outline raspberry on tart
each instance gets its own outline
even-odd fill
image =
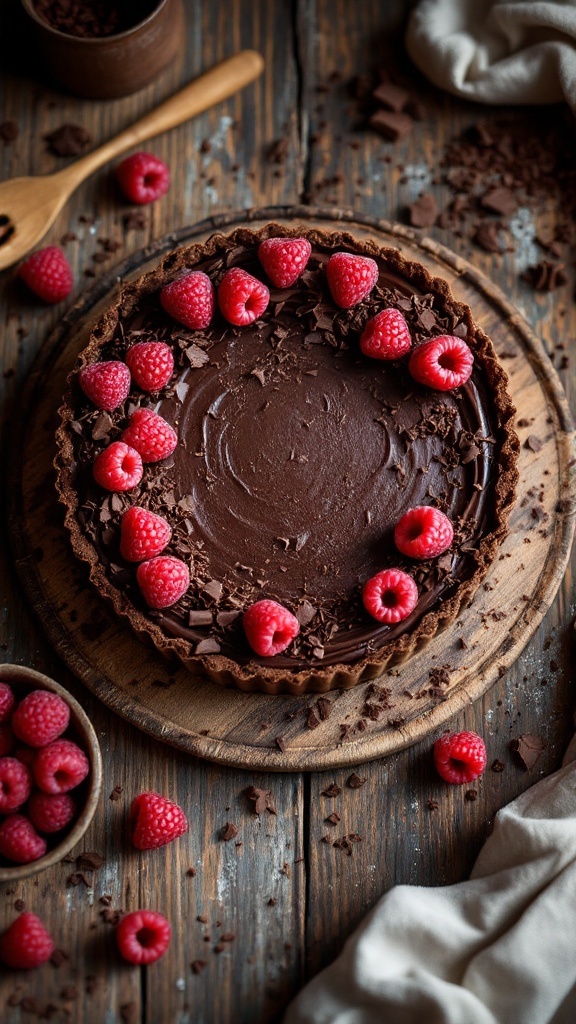
[[[472,373],[474,358],[472,351],[461,338],[449,336],[440,336],[423,343],[415,350],[410,359],[409,366],[410,372],[417,382],[443,392],[462,386],[468,381]]]
[[[126,362],[134,382],[141,390],[152,392],[158,391],[167,385],[174,370],[174,360],[171,348],[165,342],[140,342],[130,347],[126,354]]]
[[[270,600],[261,600],[250,606],[244,613],[242,621],[245,634],[252,649],[262,657],[272,657],[284,651],[299,633],[299,624],[297,619],[292,613],[277,602]]]
[[[377,263],[371,258],[345,252],[339,252],[330,257],[326,267],[326,273],[331,293],[336,304],[343,308],[348,308],[362,302],[369,294],[377,283],[379,273]]]
[[[311,243],[305,238],[281,238],[275,237],[261,242],[258,248],[258,257],[268,277],[274,286],[278,288],[288,288],[296,282],[306,268],[312,251]]]
[[[383,310],[367,322],[360,339],[360,346],[363,354],[372,358],[387,360],[396,360],[407,354],[413,345],[407,322],[399,310],[392,308]]]
[[[241,269],[234,267],[227,272],[221,282],[218,291],[218,302],[221,313],[229,323],[239,326],[249,325],[262,316],[268,306],[269,298],[269,290],[264,284],[252,275]]]
[[[162,417],[152,410],[144,408],[138,408],[130,418],[128,427],[123,431],[122,441],[138,452],[143,462],[150,463],[161,461],[171,455],[179,441],[174,430]]]
[[[180,323],[193,330],[201,330],[209,326],[214,315],[215,303],[215,291],[211,280],[206,273],[198,271],[190,271],[166,285],[160,292],[160,302],[167,313]]]
[[[132,506],[122,515],[121,526],[120,552],[123,558],[131,562],[141,562],[152,558],[160,554],[168,544],[172,535],[172,530],[165,518],[139,506]]]
[[[145,601],[150,608],[161,609],[170,607],[178,601],[187,591],[190,583],[190,573],[187,565],[180,559],[170,556],[158,556],[140,564],[137,571],[137,580]]]
[[[143,461],[139,451],[122,441],[115,441],[98,455],[94,462],[93,469],[93,475],[96,482],[102,487],[110,491],[120,492],[132,490],[141,480],[143,472]]]
[[[122,404],[129,394],[131,385],[131,375],[128,366],[123,362],[116,360],[100,362],[84,367],[78,375],[79,384],[86,395],[97,409],[105,411],[112,411]]]
[[[410,575],[398,569],[387,569],[378,573],[365,584],[362,593],[362,598],[364,606],[371,616],[378,621],[389,624],[400,622],[408,616],[416,607],[418,600],[418,587]]]
[[[406,512],[394,527],[394,541],[397,548],[401,553],[411,558],[422,560],[437,557],[448,549],[453,542],[454,532],[452,524],[448,516],[435,507],[429,506],[419,506]]]

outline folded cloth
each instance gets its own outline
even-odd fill
[[[434,84],[445,90],[477,101],[495,104],[544,104],[566,100],[576,111],[576,0],[421,0],[411,15],[406,36],[406,46],[413,61]]]
[[[576,738],[567,750],[563,768],[532,787],[497,814],[493,831],[477,859],[469,881],[446,887],[397,886],[387,893],[348,941],[338,959],[305,987],[286,1012],[283,1024],[574,1024],[576,1020]]]

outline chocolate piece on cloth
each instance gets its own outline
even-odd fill
[[[528,790],[497,814],[493,831],[480,852],[469,881],[442,887],[396,886],[388,892],[347,942],[338,959],[306,986],[288,1009],[282,1024],[374,1024],[377,1020],[391,1024],[420,1024],[431,1020],[465,1024],[569,1024],[576,1020],[576,915],[573,910],[576,887],[576,739],[572,740],[564,759],[564,767]]]
[[[556,103],[564,99],[576,110],[576,14],[573,3],[546,0],[536,3],[481,0],[465,3],[460,0],[420,0],[411,16],[406,33],[406,48],[415,65],[437,86],[457,95],[485,103],[532,104]]]

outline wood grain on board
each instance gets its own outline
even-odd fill
[[[357,790],[345,785],[353,769],[336,767],[312,774],[245,771],[209,764],[143,733],[115,714],[74,677],[48,641],[14,571],[9,541],[0,546],[0,657],[46,671],[71,689],[95,722],[105,762],[104,798],[82,848],[99,850],[107,859],[90,889],[65,885],[73,866],[63,864],[27,882],[1,889],[0,927],[16,916],[15,900],[41,915],[70,960],[18,977],[7,971],[0,976],[0,1018],[8,1024],[22,1024],[36,1017],[11,1003],[26,995],[42,1010],[53,1003],[53,1021],[165,1024],[250,1024],[274,1020],[305,978],[333,957],[356,922],[392,883],[444,884],[465,878],[498,808],[559,764],[574,709],[573,574],[569,564],[557,597],[523,652],[481,698],[461,708],[445,726],[477,730],[486,738],[489,765],[498,758],[505,769],[487,774],[472,787],[446,787],[433,775],[430,738],[354,770],[367,781]],[[69,231],[77,236],[64,245],[75,272],[75,289],[67,304],[47,309],[23,293],[11,272],[2,276],[0,396],[5,425],[21,414],[23,387],[42,344],[73,303],[120,257],[127,257],[163,234],[225,211],[302,202],[353,209],[365,216],[405,221],[406,206],[424,189],[433,192],[441,209],[450,198],[444,185],[433,179],[446,142],[480,117],[497,118],[507,111],[479,107],[442,94],[418,80],[427,115],[396,147],[358,126],[345,79],[382,62],[389,32],[403,26],[408,3],[334,0],[225,0],[219,3],[186,2],[189,27],[181,56],[160,80],[133,97],[107,103],[84,102],[59,92],[40,79],[26,39],[17,47],[18,0],[6,0],[4,18],[14,29],[0,32],[3,97],[1,120],[15,119],[21,131],[15,143],[0,146],[1,176],[52,172],[66,162],[48,154],[42,135],[65,122],[86,126],[97,146],[213,63],[247,45],[262,50],[267,73],[253,89],[146,145],[170,164],[174,181],[168,195],[145,211],[145,228],[125,228],[121,217],[129,211],[106,168],[79,188],[45,240],[55,244]],[[483,270],[520,311],[555,363],[573,409],[576,381],[574,366],[559,359],[576,336],[572,283],[550,293],[534,293],[519,275],[537,256],[533,237],[539,224],[553,228],[560,207],[548,204],[535,225],[528,210],[514,252],[490,256],[447,228],[431,227],[430,236]],[[145,904],[169,913],[175,931],[167,957],[146,972],[119,962],[111,928],[100,915],[102,894],[121,910]],[[164,850],[146,855],[131,850],[126,831],[128,803],[145,785],[166,793],[183,804],[191,819],[191,834]],[[548,745],[533,771],[523,771],[508,749],[509,740],[523,732],[541,734]],[[273,791],[279,814],[257,820],[242,793],[253,782]],[[102,264],[93,260],[103,238],[119,239],[123,248]],[[321,841],[328,834],[338,839],[350,833],[361,835],[351,854]],[[238,825],[241,848],[218,839],[218,830],[229,820]],[[18,438],[4,429],[5,462],[17,458]],[[221,927],[237,935],[219,954],[212,949]],[[284,164],[270,160],[272,146],[286,138]],[[321,796],[332,781],[342,789],[338,797]],[[189,964],[206,959],[207,967],[196,975]],[[107,798],[117,784],[123,790],[119,801]],[[535,363],[518,371],[533,380]],[[335,826],[324,820],[334,811],[341,819]]]

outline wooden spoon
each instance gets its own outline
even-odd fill
[[[6,240],[0,247],[0,271],[22,258],[45,234],[72,193],[82,181],[102,165],[125,151],[160,133],[173,128],[231,96],[257,78],[263,72],[264,64],[262,56],[256,51],[246,50],[222,62],[194,81],[118,136],[59,172],[45,176],[16,178],[0,184],[0,233]]]

